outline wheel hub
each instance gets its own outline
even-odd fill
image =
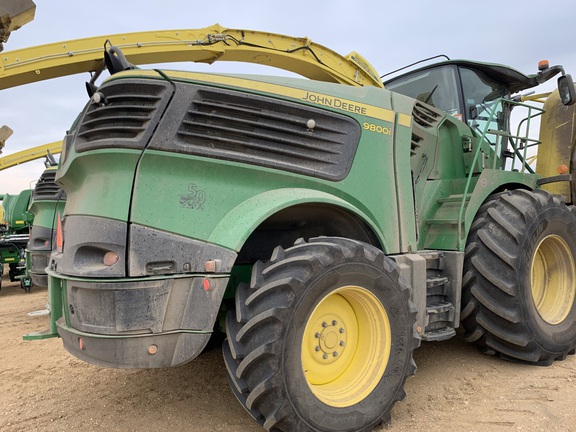
[[[576,277],[576,266],[570,248],[562,238],[556,235],[549,235],[540,242],[534,254],[531,269],[531,291],[534,304],[541,318],[550,325],[557,325],[565,320],[572,308],[576,290],[574,282]]]
[[[379,299],[371,292],[359,286],[346,286],[331,292],[323,298],[312,312],[305,327],[302,342],[302,367],[306,381],[313,394],[325,404],[336,407],[350,406],[363,400],[376,387],[385,371],[391,351],[391,328],[387,313]]]
[[[315,351],[325,362],[333,362],[344,352],[346,345],[346,330],[342,323],[339,323],[335,316],[331,319],[323,320],[320,326],[315,333],[315,337],[317,340],[317,344],[315,347]]]

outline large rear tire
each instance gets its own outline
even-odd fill
[[[465,340],[477,343],[486,354],[497,354],[505,358],[545,365],[574,353],[576,345],[576,211],[573,206],[567,207],[561,196],[554,196],[542,190],[527,191],[519,190],[495,195],[481,207],[471,229],[467,246],[464,266],[462,323],[465,329]]]
[[[247,410],[269,431],[367,431],[390,418],[390,411],[394,403],[405,396],[403,388],[406,378],[416,372],[412,354],[419,341],[414,329],[415,309],[411,303],[409,286],[400,278],[394,263],[379,250],[363,243],[346,239],[326,237],[297,242],[295,246],[285,250],[277,248],[268,264],[258,263],[253,268],[251,286],[241,285],[236,293],[236,314],[230,312],[227,318],[227,341],[222,348],[233,392]]]

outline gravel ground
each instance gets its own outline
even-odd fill
[[[22,334],[48,328],[48,316],[29,316],[29,312],[43,309],[47,300],[47,290],[34,289],[28,293],[4,279],[0,293],[0,337],[2,349],[0,353],[0,430],[5,432],[26,431],[159,431],[217,431],[256,432],[262,430],[243,409],[229,390],[220,349],[209,351],[187,365],[171,369],[149,370],[121,370],[100,368],[75,359],[64,350],[60,340],[22,341]],[[419,371],[406,383],[407,399],[394,407],[391,424],[382,426],[376,431],[463,431],[486,432],[511,431],[574,431],[576,391],[576,357],[572,356],[549,367],[526,366],[507,362],[480,354],[475,348],[457,337],[447,342],[423,344],[414,354]]]

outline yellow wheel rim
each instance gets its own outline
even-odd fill
[[[560,237],[556,235],[551,235],[544,238],[539,244],[534,255],[531,270],[531,293],[536,308],[541,318],[549,324],[555,325],[564,321],[572,308],[576,289],[576,268],[571,251],[566,242]]]
[[[311,314],[304,331],[301,357],[304,374],[308,385],[313,394],[322,402],[332,407],[348,407],[365,399],[374,389],[384,374],[389,359],[391,348],[391,331],[389,318],[381,302],[369,291],[359,286],[345,286],[332,292],[322,299]]]

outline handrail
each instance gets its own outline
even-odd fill
[[[498,136],[493,150],[494,158],[492,168],[497,169],[497,162],[501,154],[502,138],[509,140],[516,156],[522,164],[522,172],[526,169],[533,172],[526,160],[527,148],[542,143],[539,140],[528,137],[530,126],[530,120],[543,114],[544,110],[524,103],[508,99],[500,98],[494,104],[487,121],[481,136],[472,161],[470,172],[468,174],[463,196],[458,215],[458,238],[459,242],[465,241],[463,224],[465,216],[464,211],[466,207],[467,198],[474,175],[474,170],[483,147],[482,143],[490,143],[485,137],[489,134]],[[501,131],[490,130],[489,125],[495,119],[498,107],[506,104],[525,107],[529,110],[527,116],[520,121],[518,125],[516,135]],[[522,126],[526,121],[525,136],[520,135]],[[519,140],[522,143],[532,142],[534,144],[517,146]],[[516,158],[514,158],[511,169],[514,169]],[[532,115],[534,109],[537,113]],[[523,154],[520,154],[520,150],[523,150]],[[503,169],[504,165],[499,168]]]

